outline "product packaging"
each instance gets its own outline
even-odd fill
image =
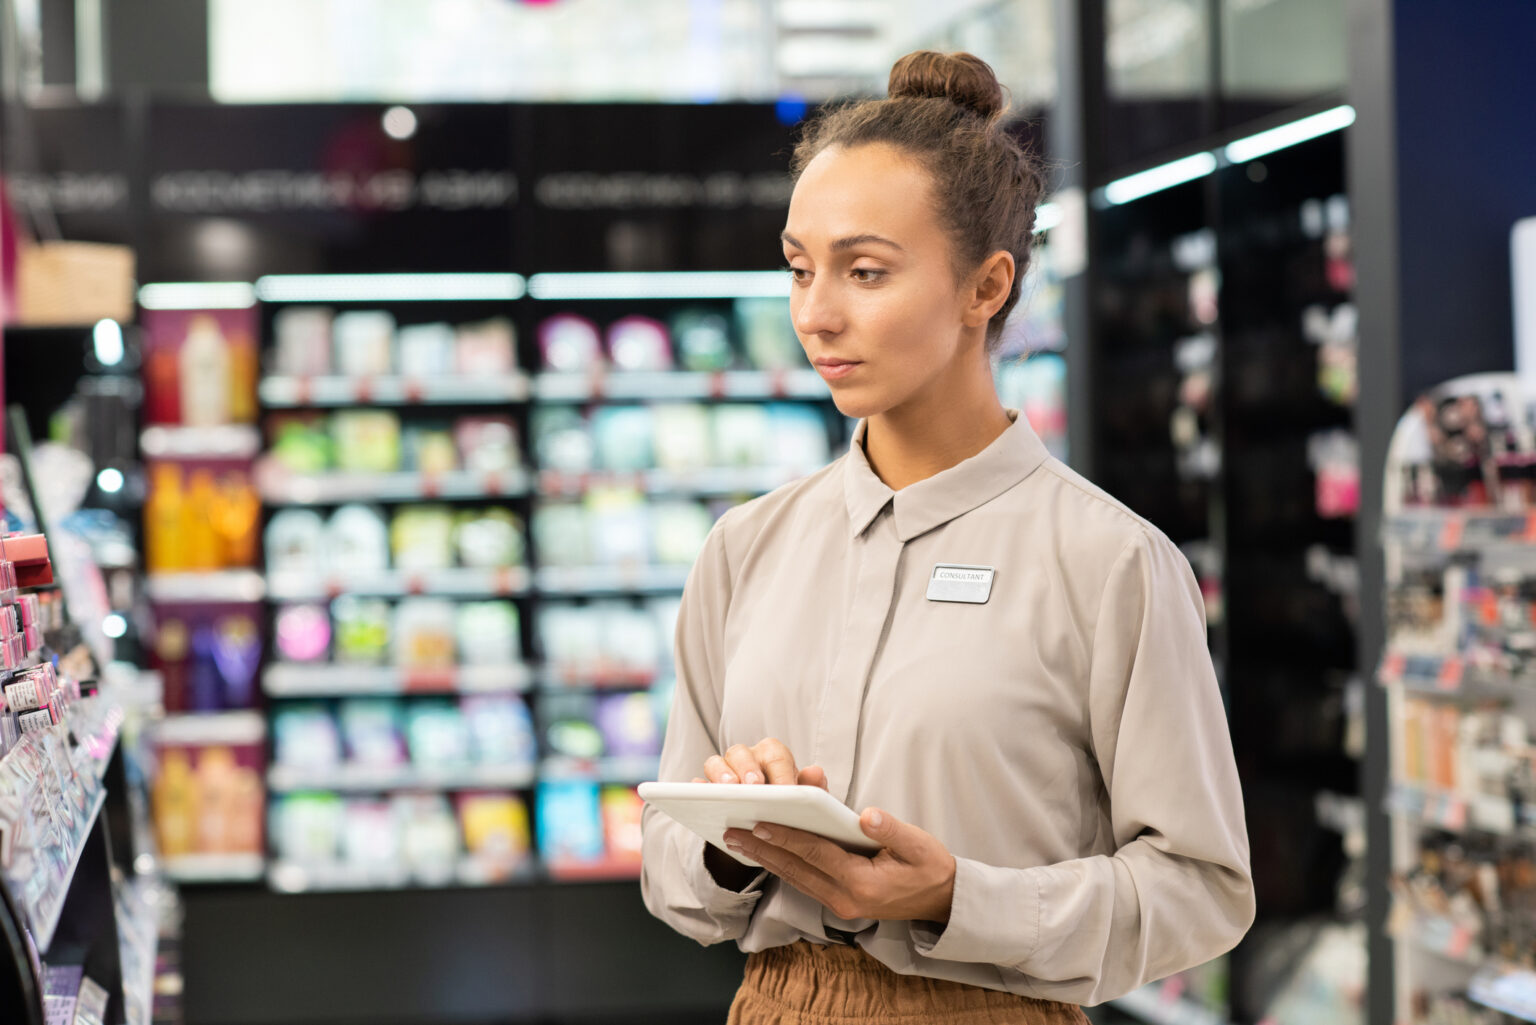
[[[593,370],[604,365],[599,329],[590,320],[571,314],[561,313],[547,318],[539,325],[538,336],[545,369],[557,372],[577,372]]]
[[[392,374],[396,327],[394,318],[389,313],[378,311],[354,311],[340,314],[333,319],[332,331],[335,348],[335,365],[337,372],[345,376],[364,377]]]

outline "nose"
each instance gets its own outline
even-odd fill
[[[816,275],[807,286],[796,288],[792,291],[791,311],[795,329],[802,339],[814,336],[834,335],[840,332],[843,326],[840,308],[836,296],[835,281],[825,280],[824,275]]]

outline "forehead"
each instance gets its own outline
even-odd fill
[[[914,158],[890,145],[872,144],[851,148],[829,147],[815,157],[800,176],[792,196],[785,231],[809,246],[867,232],[902,241],[941,231],[931,201],[931,179],[925,168]]]

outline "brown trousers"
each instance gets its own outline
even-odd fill
[[[748,956],[744,980],[729,1013],[727,1025],[920,1025],[1088,1025],[1082,1009],[1072,1004],[1048,1002],[953,982],[895,973],[859,948],[841,945],[823,946],[803,941]]]

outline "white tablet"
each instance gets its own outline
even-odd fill
[[[750,830],[761,822],[776,823],[822,836],[853,852],[873,854],[881,848],[863,833],[858,815],[819,787],[804,785],[683,783],[646,782],[638,787],[641,798],[745,865],[760,867],[758,863],[725,847],[723,837],[728,827]]]

